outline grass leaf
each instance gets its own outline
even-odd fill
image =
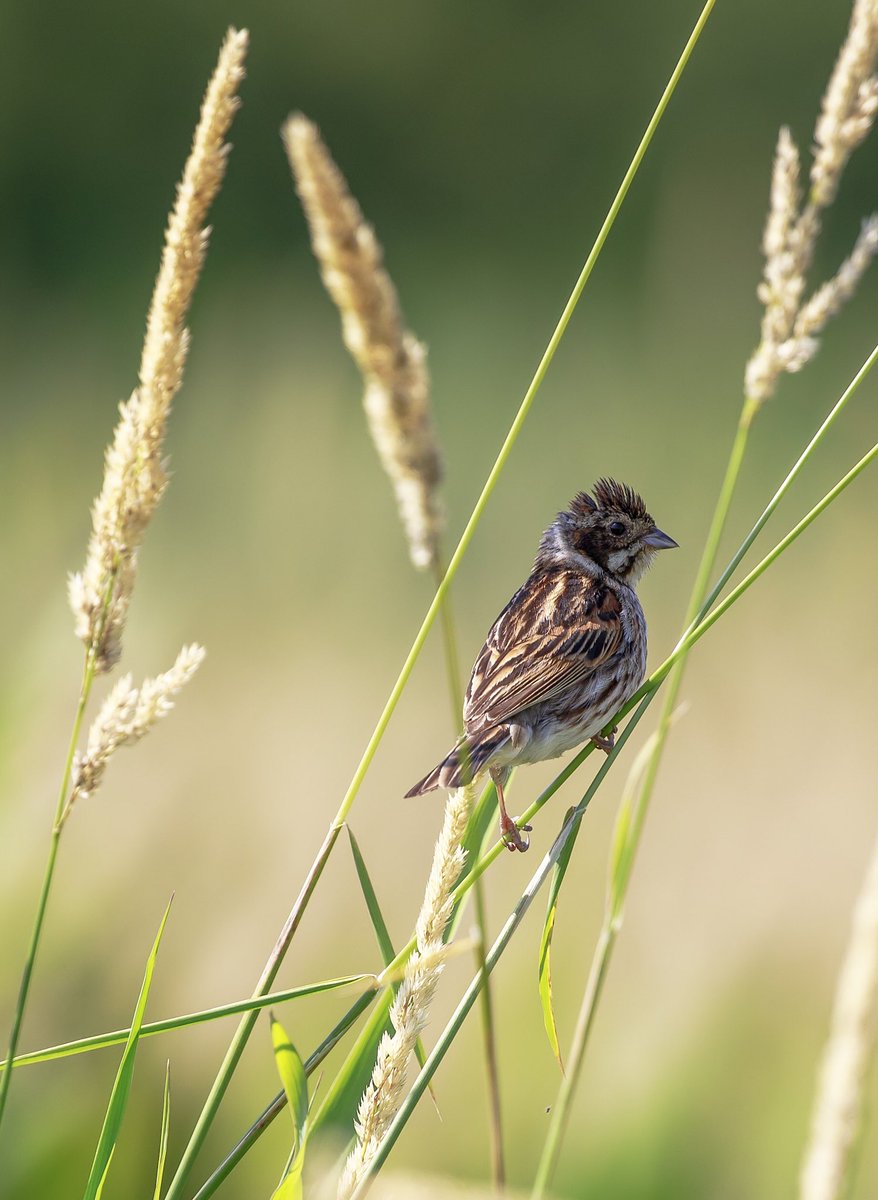
[[[173,896],[163,916],[151,951],[147,960],[144,976],[134,1014],[130,1031],[111,1093],[94,1159],[84,1193],[84,1200],[99,1200],[115,1147],[130,1092],[138,1040],[150,988],[158,950],[171,907]]]
[[[382,962],[385,967],[395,958],[395,953],[381,909],[364,860],[357,841],[350,826],[346,826],[357,874],[382,957]]]
[[[236,1014],[248,1012],[323,992],[360,984],[366,985],[365,990],[373,991],[376,977],[370,973],[361,973],[268,993],[260,997],[253,997],[204,1010],[142,1025],[139,1035],[143,1038]],[[130,1033],[130,1027],[92,1036],[18,1055],[13,1062],[15,1067],[27,1066],[125,1043]],[[5,1070],[5,1062],[0,1065]]]
[[[170,1060],[167,1061],[164,1090],[159,1151],[154,1196],[154,1200],[160,1200],[168,1144],[170,1112]]]
[[[545,1028],[549,1042],[560,1069],[564,1071],[558,1036],[552,995],[551,960],[552,942],[559,894],[579,828],[578,822],[566,843],[553,869],[547,904],[547,910],[541,937],[539,956],[539,992]],[[571,807],[566,814],[564,824],[570,820],[574,811]]]
[[[111,1149],[101,1177],[98,1183],[95,1194],[96,1200],[100,1200],[115,1151],[115,1144]]]
[[[307,1080],[303,1063],[296,1049],[281,1023],[271,1016],[271,1033],[276,1065],[287,1099],[293,1125],[293,1143],[288,1164],[280,1184],[273,1194],[272,1200],[300,1200],[303,1194],[302,1173],[308,1129],[308,1118],[309,1110]]]

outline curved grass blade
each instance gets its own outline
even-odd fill
[[[303,1193],[302,1174],[307,1137],[309,1105],[306,1073],[300,1056],[282,1025],[272,1015],[271,1022],[271,1033],[276,1065],[282,1083],[293,1125],[293,1143],[287,1168],[279,1186],[273,1194],[272,1200],[302,1200]]]
[[[546,915],[540,943],[539,960],[539,992],[547,1037],[562,1074],[564,1067],[560,1049],[552,996],[551,957],[552,942],[559,894],[568,866],[580,825],[576,820],[554,866],[548,898]],[[567,825],[575,815],[572,807],[565,815],[563,826]]]
[[[110,1164],[126,1107],[132,1081],[137,1046],[159,946],[170,911],[173,896],[165,911],[146,965],[144,977],[135,1009],[131,1028],[113,1086],[93,1162],[84,1193],[84,1200],[99,1200]]]
[[[153,1200],[160,1200],[164,1171],[166,1160],[169,1132],[170,1110],[170,1060],[167,1061],[164,1091],[160,1139],[155,1188]]]

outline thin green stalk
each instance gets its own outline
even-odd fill
[[[560,1152],[561,1142],[566,1131],[572,1099],[577,1086],[584,1056],[584,1051],[596,1011],[597,1002],[609,965],[618,927],[605,923],[601,929],[589,973],[574,1033],[557,1097],[552,1109],[552,1117],[538,1168],[532,1193],[532,1200],[545,1195]]]
[[[846,474],[763,558],[748,574],[684,639],[679,648],[675,650],[660,670],[662,679],[672,666],[691,649],[717,621],[772,564],[822,513],[878,456],[877,442]]]
[[[24,966],[8,1044],[7,1061],[15,1059],[22,1023],[52,885],[63,824],[62,817],[69,787],[75,752],[95,672],[94,655],[89,651],[86,655],[78,700],[54,815],[49,850],[30,941]],[[0,1124],[3,1118],[11,1085],[12,1071],[4,1071],[0,1083]]]
[[[877,344],[798,458],[706,598],[707,585],[713,569],[746,448],[749,431],[758,408],[751,400],[745,399],[724,479],[688,607],[683,635],[677,647],[682,647],[688,634],[702,621],[743,558],[809,458],[874,365],[878,352]],[[542,1200],[554,1174],[596,1007],[599,1002],[619,923],[614,921],[612,931],[603,928],[595,949],[580,1013],[568,1058],[568,1071],[559,1088],[537,1173],[531,1200]],[[683,677],[688,650],[684,648],[671,672],[664,698],[654,744],[633,809],[630,839],[632,865],[637,852],[648,807]],[[623,906],[631,871],[622,882],[619,904]]]
[[[491,1143],[492,1180],[496,1194],[502,1194],[505,1190],[506,1177],[504,1153],[501,1099],[500,1094],[496,1031],[492,991],[485,958],[486,907],[482,883],[480,879],[474,885],[474,895],[477,925],[477,939],[475,949],[477,966],[482,978],[481,999],[480,1003],[486,1080],[488,1085],[489,1127]]]
[[[364,994],[370,996],[380,990],[377,975],[366,973],[338,978],[270,993],[257,999],[250,998],[171,1018],[143,1024],[139,1032],[141,1038],[174,1031],[193,1025],[263,1008],[342,987],[364,984]],[[17,1055],[10,1065],[15,1068],[54,1060],[109,1047],[126,1041],[131,1031],[128,1027]],[[0,1063],[0,1071],[6,1071],[8,1060]]]
[[[447,590],[441,607],[442,635],[451,712],[452,726],[456,737],[461,731],[463,692],[463,685],[460,671],[455,622],[450,591]],[[441,586],[446,570],[438,559],[434,565],[434,579],[437,590]]]
[[[580,298],[655,133],[716,1],[707,0],[645,130],[546,348],[458,543],[354,774],[309,875],[313,879],[306,898],[306,903],[362,784],[395,709],[501,473],[505,466]],[[180,1200],[182,1189],[253,1027],[254,1017],[243,1020],[225,1058],[164,1200]],[[294,908],[266,966],[263,978],[268,974],[273,978],[287,950],[302,913]]]

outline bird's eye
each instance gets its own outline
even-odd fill
[[[610,524],[609,529],[610,533],[615,536],[618,536],[625,532],[625,526],[623,522],[619,521],[615,521]]]

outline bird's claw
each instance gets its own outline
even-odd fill
[[[521,834],[531,832],[533,827],[529,824],[519,826],[512,818],[508,817],[500,823],[501,838],[510,852],[519,851],[523,853],[529,849],[529,838],[522,838]]]
[[[596,748],[601,750],[608,754],[613,750],[615,742],[615,737],[618,727],[614,726],[607,738],[601,735],[595,735],[590,739]]]

